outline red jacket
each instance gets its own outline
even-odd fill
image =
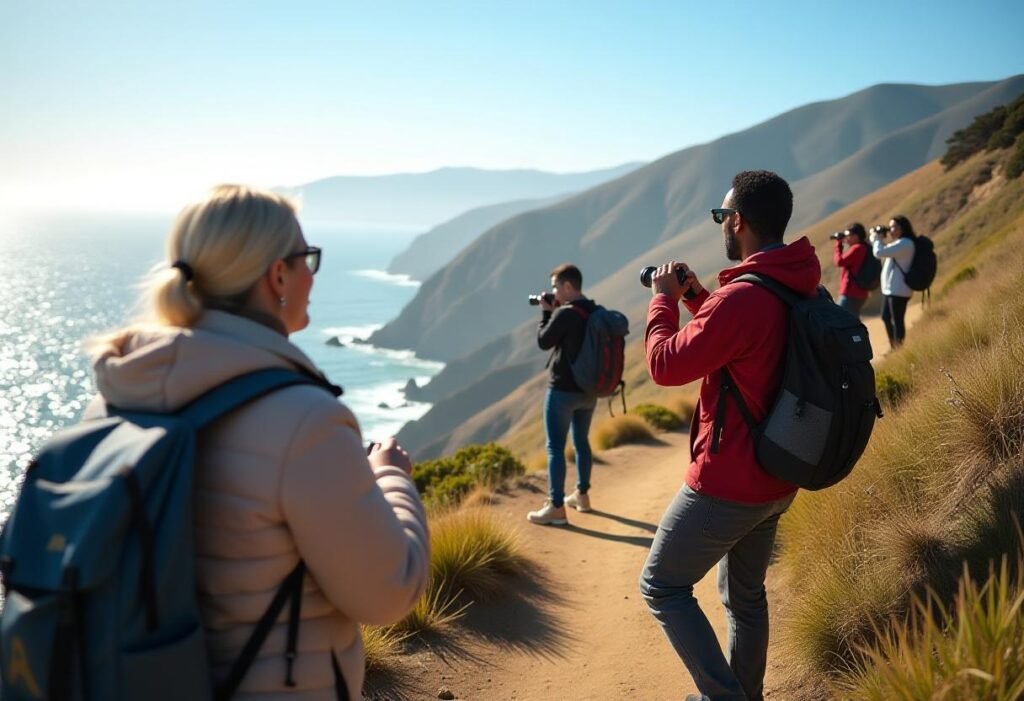
[[[833,260],[835,265],[841,268],[841,278],[839,294],[854,299],[866,299],[870,293],[858,285],[852,278],[860,269],[868,252],[867,246],[862,243],[857,243],[850,246],[844,252],[838,240],[834,248]]]
[[[720,368],[726,366],[757,423],[762,421],[776,398],[781,381],[788,330],[788,307],[769,290],[749,282],[726,284],[744,273],[757,271],[807,296],[815,294],[822,273],[813,246],[806,237],[787,246],[757,253],[719,274],[720,287],[712,293],[705,291],[694,300],[684,300],[693,317],[681,330],[679,306],[667,295],[655,295],[649,306],[645,342],[648,371],[657,385],[681,385],[703,378],[691,432],[691,463],[686,475],[687,484],[696,491],[714,497],[748,503],[762,503],[779,499],[795,491],[794,486],[768,475],[757,462],[750,433],[734,400],[727,399],[725,420],[718,453],[710,454],[711,431],[720,391]]]

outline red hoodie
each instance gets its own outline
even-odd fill
[[[868,291],[857,285],[853,278],[859,271],[868,253],[868,247],[862,243],[856,243],[850,246],[844,251],[840,242],[836,241],[834,249],[833,260],[834,264],[841,268],[841,278],[839,294],[854,299],[865,299],[870,295]]]
[[[693,300],[684,300],[693,317],[681,330],[679,306],[666,294],[655,295],[649,306],[645,343],[649,374],[658,385],[682,385],[703,377],[691,432],[691,462],[686,477],[687,484],[696,491],[714,497],[746,503],[762,503],[779,499],[795,491],[795,487],[767,474],[757,462],[749,430],[734,400],[727,399],[725,420],[717,454],[710,453],[711,431],[720,391],[720,368],[726,366],[755,420],[761,423],[776,398],[781,382],[788,331],[788,307],[770,291],[751,282],[727,283],[745,273],[757,271],[809,297],[815,294],[821,275],[820,262],[806,236],[788,246],[756,253],[739,264],[719,273],[720,288],[709,294],[706,290]]]

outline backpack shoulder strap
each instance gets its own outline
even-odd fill
[[[793,306],[804,299],[787,286],[782,284],[770,277],[756,272],[750,272],[739,276],[729,283],[742,282],[750,282],[761,286],[772,292],[789,306]]]
[[[191,402],[178,412],[179,417],[187,421],[199,429],[241,406],[285,387],[308,384],[322,387],[337,397],[342,394],[342,389],[314,375],[284,368],[267,368],[238,376],[213,388]]]
[[[578,306],[570,303],[569,307],[582,317],[585,321],[589,319],[590,313]]]
[[[271,602],[257,623],[239,656],[235,661],[228,675],[217,688],[215,694],[216,701],[228,701],[234,694],[254,660],[287,602],[291,599],[286,648],[286,686],[294,687],[295,683],[292,677],[294,662],[296,658],[297,641],[305,564],[301,560],[280,585]]]

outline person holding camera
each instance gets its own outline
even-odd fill
[[[838,305],[858,318],[870,292],[857,284],[856,279],[869,253],[865,243],[866,233],[864,226],[856,221],[844,231],[831,235],[835,244],[833,255],[833,264],[841,269],[841,275]]]
[[[906,282],[905,275],[913,263],[915,248],[914,240],[916,235],[908,218],[902,215],[897,215],[892,218],[887,226],[877,226],[872,228],[870,239],[874,255],[883,261],[881,281],[881,289],[883,296],[882,318],[885,325],[891,351],[903,344],[905,336],[905,313],[913,291]],[[892,238],[887,244],[885,238]]]
[[[786,246],[782,239],[794,206],[791,189],[784,179],[770,171],[746,171],[735,176],[721,208],[711,210],[714,222],[721,225],[727,258],[739,263],[718,273],[719,288],[709,294],[686,265],[674,261],[660,266],[654,275],[645,342],[647,367],[655,384],[674,387],[703,379],[690,435],[691,459],[683,485],[663,516],[640,579],[640,591],[705,698],[756,701],[762,700],[769,633],[765,577],[772,554],[778,521],[794,499],[797,488],[768,474],[758,463],[750,430],[737,401],[724,401],[720,393],[726,370],[755,422],[763,422],[779,391],[788,339],[789,311],[786,303],[762,285],[735,279],[747,273],[759,273],[805,297],[815,296],[822,271],[814,248],[806,237]],[[728,657],[724,655],[712,628],[693,595],[694,586],[718,563],[718,587],[728,621]],[[694,317],[680,328],[679,300],[686,294],[684,304]],[[682,284],[677,277],[677,268],[685,271]]]
[[[597,305],[582,294],[582,274],[574,264],[562,264],[551,272],[551,291],[530,300],[539,302],[542,312],[537,334],[538,346],[543,350],[553,350],[549,364],[550,379],[544,407],[544,418],[548,464],[549,496],[540,509],[527,514],[529,522],[542,525],[563,525],[567,524],[566,505],[584,513],[591,510],[589,494],[592,454],[588,434],[597,398],[582,391],[573,378],[571,365],[579,353],[586,332],[587,320]],[[576,456],[577,486],[567,498],[564,494],[566,472],[565,446],[570,426]]]

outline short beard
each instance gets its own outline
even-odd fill
[[[731,231],[725,231],[725,250],[727,259],[731,261],[741,261],[742,257],[740,251],[740,247],[738,241],[735,236]]]

